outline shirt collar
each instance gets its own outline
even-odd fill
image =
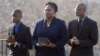
[[[15,27],[19,27],[21,23],[21,22],[18,23],[17,24],[16,22]]]
[[[81,19],[83,23],[84,19],[85,21],[86,16],[85,16]],[[78,17],[78,23],[80,19]]]

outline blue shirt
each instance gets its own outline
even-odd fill
[[[19,33],[18,32],[20,28],[21,22],[20,22],[16,24],[15,25],[15,33]],[[15,47],[19,47],[19,49],[21,44],[17,42],[16,41]]]
[[[20,21],[19,23],[15,24],[15,33],[18,33],[21,23]]]

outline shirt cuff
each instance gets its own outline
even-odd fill
[[[16,42],[15,43],[14,47],[18,46],[20,49],[20,43]]]

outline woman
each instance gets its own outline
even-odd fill
[[[55,17],[56,11],[57,13],[58,8],[56,4],[52,2],[48,2],[45,7],[45,14],[46,18],[41,20],[38,22],[37,23],[35,29],[33,33],[33,43],[36,50],[36,52],[35,56],[65,56],[65,52],[64,45],[65,45],[67,41],[66,42],[67,38],[67,29],[64,21]]]

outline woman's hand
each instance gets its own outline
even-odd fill
[[[38,43],[35,45],[38,47],[43,47],[47,45],[41,45]]]
[[[47,45],[46,46],[46,47],[50,47],[53,48],[57,46],[49,40]]]
[[[38,42],[36,45],[38,47],[48,47],[53,48],[57,46],[49,40],[47,45],[43,44],[41,46]]]

